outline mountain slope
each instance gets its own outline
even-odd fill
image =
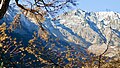
[[[117,51],[118,48],[116,47],[120,46],[120,15],[119,13],[111,12],[86,12],[82,10],[78,9],[79,10],[73,10],[75,11],[68,12],[56,18],[56,20],[52,20],[51,18],[47,17],[46,18],[45,23],[44,21],[43,26],[49,33],[49,38],[55,39],[59,39],[59,45],[55,40],[51,42],[51,40],[48,41],[50,45],[48,48],[51,47],[51,44],[55,43],[56,47],[61,48],[61,50],[65,50],[66,49],[65,46],[71,46],[75,47],[75,48],[78,52],[81,51],[85,52],[85,49],[88,49],[89,52],[93,52],[95,55],[96,53],[95,50],[97,50],[99,51],[98,52],[96,52],[101,54],[101,51],[102,47],[104,50],[102,50],[103,52],[106,48],[106,45],[104,46],[102,46],[102,44],[106,44],[110,41],[110,51],[109,49],[107,53],[106,53],[109,57],[108,53],[111,52],[109,53],[115,54],[114,57],[116,54],[115,51]],[[38,24],[35,23],[31,21],[26,17],[22,14],[20,16],[20,23],[19,21],[21,28],[19,27],[17,27],[14,31],[15,34],[12,35],[18,34],[22,36],[23,36],[23,40],[25,38],[31,39],[34,32],[38,32],[39,29]],[[14,17],[19,11],[20,10],[16,10],[12,8],[8,10],[5,16],[1,21],[0,19],[0,23],[6,22],[8,25],[9,26],[12,21],[13,21]],[[39,40],[43,42],[45,41],[43,40]],[[46,45],[47,43],[47,42],[43,44]],[[94,48],[98,48],[96,49],[94,50]],[[112,34],[112,39],[111,37]],[[110,40],[111,38],[111,42]],[[97,49],[101,49],[99,50]]]
[[[66,29],[66,31],[64,31],[64,27],[61,32],[62,33],[67,37],[67,41],[68,40],[72,39],[73,41],[71,42],[77,43],[77,44],[85,46],[86,45],[82,45],[84,44],[80,42],[84,40],[83,39],[88,42],[92,44],[88,49],[90,52],[95,52],[94,48],[95,49],[98,50],[99,53],[103,53],[104,52],[100,52],[105,50],[107,45],[110,45],[109,48],[110,50],[111,48],[111,53],[113,49],[114,53],[111,54],[116,54],[115,51],[116,51],[120,48],[118,48],[120,45],[120,17],[119,19],[120,15],[119,13],[111,12],[86,12],[79,9],[71,12],[69,12],[64,14],[58,17],[57,19],[59,19],[59,23],[56,23],[57,27],[61,27],[60,25],[62,24],[64,26],[70,29]],[[101,46],[105,43],[106,44],[105,46]],[[66,34],[63,33],[66,32]],[[68,34],[67,32],[68,30]],[[92,47],[93,45],[94,47]],[[70,37],[72,38],[69,38]],[[105,49],[102,49],[103,48]]]

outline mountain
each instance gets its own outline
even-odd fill
[[[111,12],[113,11],[109,12],[86,12],[82,10],[78,9],[78,10],[71,11],[59,16],[59,17],[56,19],[60,21],[56,23],[55,23],[59,29],[60,29],[62,34],[65,36],[68,41],[73,42],[80,45],[84,47],[87,47],[89,51],[99,55],[100,54],[104,52],[107,47],[107,45],[110,45],[108,50],[108,52],[110,48],[111,53],[110,51],[110,57],[112,53],[113,55],[117,54],[118,53],[114,53],[118,51],[120,44],[120,15],[119,13]],[[84,43],[86,43],[88,42],[91,44],[87,45]]]
[[[79,9],[68,12],[67,12],[53,19],[47,16],[45,17],[46,19],[43,24],[44,29],[46,29],[49,34],[48,41],[46,41],[43,39],[41,37],[39,41],[42,42],[42,46],[48,45],[47,48],[49,48],[54,44],[56,45],[54,49],[52,50],[56,50],[59,48],[61,49],[58,51],[65,51],[67,46],[70,47],[75,48],[76,52],[81,52],[85,54],[86,56],[86,50],[91,53],[98,55],[102,54],[107,49],[107,45],[109,45],[109,47],[106,53],[105,52],[105,56],[113,57],[117,55],[119,51],[117,50],[120,49],[120,14],[115,12],[87,12],[80,9]],[[35,32],[37,32],[37,34],[42,33],[43,32],[38,32],[39,31],[39,25],[36,23],[30,20],[30,18],[25,16],[24,14],[20,14],[20,15],[17,13],[20,13],[18,9],[14,9],[11,7],[10,7],[7,12],[3,19],[0,20],[0,24],[2,24],[4,21],[7,25],[7,27],[12,26],[13,29],[14,29],[12,35],[13,37],[17,37],[18,39],[23,40],[25,44],[28,43],[29,40],[33,38],[34,31]],[[19,20],[20,20],[17,25],[12,25],[12,23],[16,14],[19,16]],[[15,30],[13,27],[16,27]]]

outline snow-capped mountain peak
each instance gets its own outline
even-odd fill
[[[111,43],[108,45],[115,46],[120,46],[120,15],[119,13],[111,12],[87,12],[80,9],[76,10],[64,13],[64,14],[56,18],[56,20],[52,20],[51,18],[47,17],[46,18],[45,22],[43,23],[43,27],[50,33],[50,37],[57,38],[59,38],[59,40],[64,41],[64,43],[61,42],[61,44],[64,44],[66,42],[73,46],[79,51],[78,46],[81,47],[90,49],[92,45],[98,45],[97,48],[99,45],[106,44],[111,38]],[[31,33],[32,33],[39,30],[39,28],[37,24],[31,21],[27,18],[26,19],[25,15],[21,14],[20,17],[20,21],[22,28],[22,29],[17,28],[14,32],[23,36],[32,37]],[[9,9],[8,12],[7,11],[6,15],[0,22],[1,24],[3,21],[5,22],[9,24],[9,23],[13,21],[15,15],[18,11],[13,9],[10,11]],[[16,12],[10,12],[14,10]],[[110,37],[111,35],[112,32],[112,38]]]

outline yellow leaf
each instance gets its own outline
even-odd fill
[[[68,61],[72,61],[74,59],[72,58],[68,58]]]
[[[3,46],[0,42],[0,47],[2,47]]]
[[[71,55],[69,54],[70,53],[66,54],[66,58],[67,58]]]

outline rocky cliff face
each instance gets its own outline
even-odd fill
[[[84,47],[87,47],[89,51],[94,53],[95,54],[99,55],[103,53],[107,47],[108,44],[109,46],[109,48],[107,54],[110,53],[110,55],[109,55],[110,57],[112,52],[112,56],[116,54],[117,54],[118,48],[119,50],[120,42],[120,15],[119,13],[111,12],[86,12],[79,9],[71,12],[66,13],[62,15],[57,18],[59,20],[59,24],[58,22],[54,24],[57,24],[57,26],[63,35],[64,36],[65,36],[67,41],[73,42]],[[84,43],[86,43],[88,42],[91,44],[89,45]],[[61,26],[62,28],[62,29],[60,28]]]
[[[59,39],[61,44],[56,43],[57,47],[59,47],[59,45],[64,49],[64,46],[69,45],[73,46],[77,49],[76,50],[80,51],[84,50],[84,48],[88,50],[88,51],[98,55],[105,51],[107,45],[110,45],[109,48],[108,52],[105,54],[108,56],[114,56],[116,55],[120,45],[120,15],[119,13],[111,12],[86,12],[79,9],[77,10],[71,11],[59,16],[60,17],[56,17],[56,20],[52,20],[51,18],[47,17],[46,18],[45,23],[44,21],[43,26],[49,33],[50,38],[55,38]],[[21,13],[20,18],[20,22],[19,22],[21,27],[14,30],[14,33],[20,34],[20,35],[25,37],[23,38],[32,38],[32,35],[34,31],[38,31],[39,29],[38,25],[36,23],[32,22],[27,18],[23,15]],[[9,9],[5,16],[1,21],[0,19],[0,23],[5,22],[6,22],[9,26],[11,21],[12,22],[14,18],[15,14],[19,11],[13,9]],[[54,40],[53,44],[55,42]],[[80,48],[81,50],[78,49]]]

